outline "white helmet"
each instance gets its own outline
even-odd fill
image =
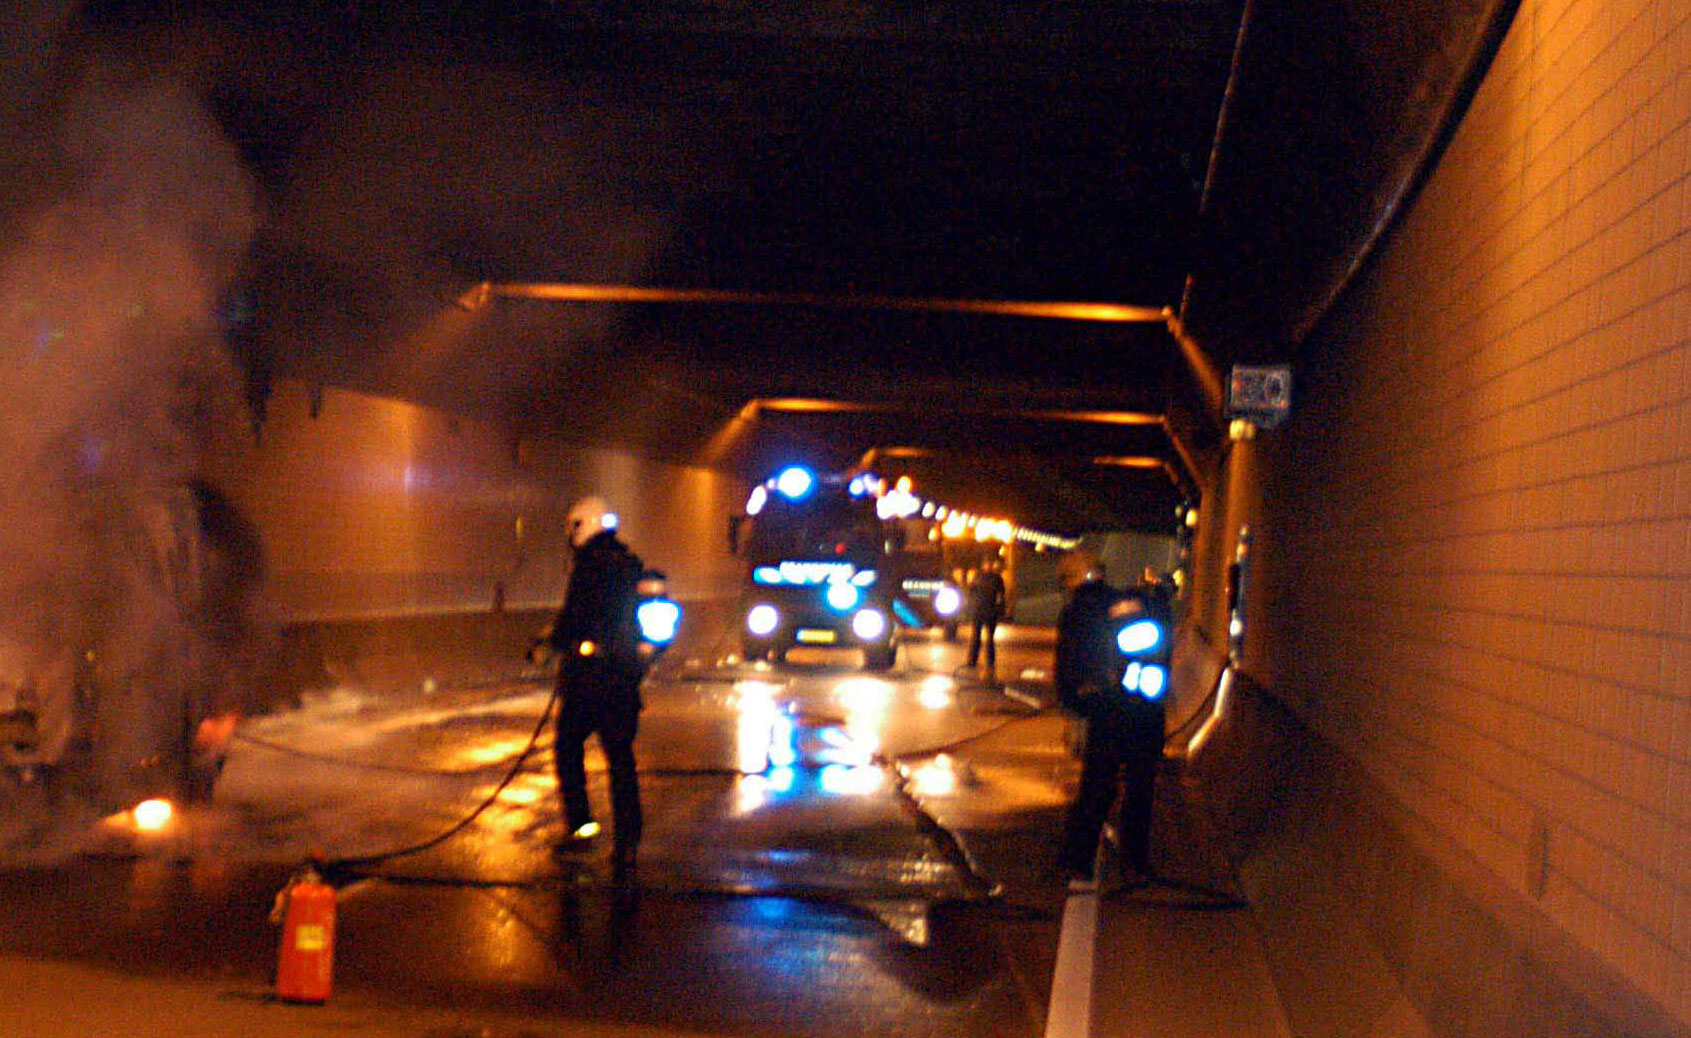
[[[589,496],[579,500],[571,506],[566,516],[566,527],[571,545],[579,548],[602,531],[617,529],[618,516],[609,510],[604,500],[596,496]]]

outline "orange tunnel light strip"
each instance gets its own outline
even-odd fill
[[[1170,307],[1079,301],[996,300],[888,296],[868,294],[831,295],[827,294],[667,288],[626,285],[577,283],[489,282],[471,289],[465,296],[481,305],[491,296],[564,302],[679,304],[781,305],[845,309],[875,309],[929,312],[947,312],[1063,320],[1092,323],[1165,323],[1173,313]]]

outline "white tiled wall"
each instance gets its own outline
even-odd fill
[[[1539,906],[1572,937],[1685,1023],[1691,1023],[1691,241],[1691,10],[1689,0],[1525,0],[1496,62],[1438,170],[1372,269],[1325,328],[1309,401],[1278,442],[1298,477],[1269,494],[1258,550],[1280,553],[1279,609],[1266,625],[1263,659],[1321,732],[1348,747],[1399,802]],[[1545,884],[1535,886],[1530,837],[1536,825],[1548,832]]]

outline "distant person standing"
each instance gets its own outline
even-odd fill
[[[559,656],[555,762],[568,832],[563,850],[585,847],[599,832],[587,793],[584,752],[586,738],[596,731],[609,766],[614,830],[614,868],[623,875],[632,867],[643,826],[634,745],[642,703],[639,689],[647,667],[636,617],[639,584],[645,569],[640,559],[616,537],[617,518],[601,499],[588,496],[571,507],[566,520],[575,559],[563,605],[541,640]]]
[[[1162,757],[1166,718],[1165,700],[1125,692],[1120,686],[1124,660],[1115,643],[1116,632],[1132,617],[1151,614],[1157,606],[1140,594],[1122,594],[1104,581],[1102,566],[1086,552],[1074,552],[1063,559],[1058,572],[1068,598],[1058,618],[1055,679],[1060,704],[1087,722],[1080,787],[1067,819],[1057,866],[1073,889],[1096,889],[1095,860],[1102,827],[1117,797],[1118,780],[1122,783],[1121,828],[1123,847],[1123,881],[1130,886],[1143,884],[1153,878],[1149,857],[1155,776]]]
[[[970,587],[971,635],[966,667],[972,669],[977,667],[984,647],[987,678],[992,679],[996,677],[996,657],[995,634],[997,625],[1002,621],[1006,604],[1006,585],[999,571],[999,560],[989,557],[983,563]]]

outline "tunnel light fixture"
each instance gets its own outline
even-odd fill
[[[822,309],[908,311],[934,313],[961,313],[1093,323],[1167,323],[1174,317],[1171,307],[1088,301],[1003,300],[892,296],[869,294],[829,294],[673,288],[619,284],[587,283],[481,282],[460,298],[459,305],[469,309],[485,305],[494,297],[556,302],[595,303],[795,306]]]

